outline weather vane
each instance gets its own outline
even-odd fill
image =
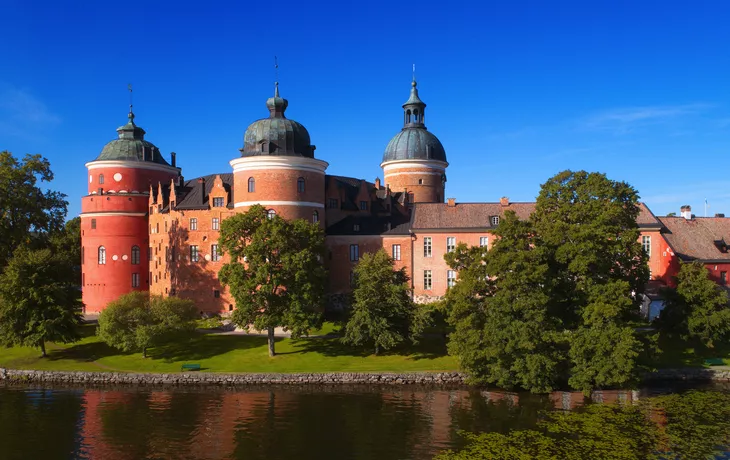
[[[130,83],[128,84],[128,88],[130,100],[129,108],[130,106],[130,112],[131,112],[133,105],[133,99],[132,97],[133,93],[132,84]]]
[[[279,69],[278,63],[278,59],[276,55],[275,58],[275,76],[277,84],[278,82],[279,78],[278,67]]]
[[[413,64],[413,81],[416,81],[416,66],[417,65]]]

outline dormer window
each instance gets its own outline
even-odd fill
[[[224,207],[224,198],[222,197],[214,197],[213,200],[213,206],[216,207]]]
[[[492,216],[491,219],[491,226],[495,227],[498,226],[500,221],[500,217],[498,216]]]

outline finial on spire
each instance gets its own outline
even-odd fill
[[[278,81],[276,82],[275,83],[275,93],[274,97],[276,97],[276,98],[280,97],[279,92],[279,85]]]
[[[417,86],[415,85],[416,81],[416,66],[414,62],[413,66],[413,70],[412,79],[413,86]]]
[[[274,56],[275,66],[274,64],[275,72],[275,97],[279,97],[279,93],[278,86],[279,75],[278,68],[279,68],[278,64],[278,60],[277,56]]]
[[[129,98],[130,96],[129,112],[128,117],[129,119],[131,123],[134,118],[133,109],[133,92],[132,85],[131,83],[128,84]]]

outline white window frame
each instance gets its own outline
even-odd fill
[[[482,247],[488,248],[489,237],[485,236],[481,236],[479,242],[479,246]]]
[[[392,259],[395,261],[400,261],[401,259],[401,245],[399,244],[393,244],[392,247]]]
[[[198,262],[200,257],[199,256],[199,249],[197,245],[190,245],[190,258],[191,262]]]
[[[190,218],[189,223],[189,230],[192,230],[197,231],[197,218]]]
[[[452,270],[447,270],[447,288],[449,288],[453,287],[456,283],[456,271]]]
[[[446,242],[446,252],[449,253],[454,251],[456,246],[456,238],[454,237],[447,237]]]
[[[357,244],[351,244],[350,247],[350,260],[351,262],[355,262],[359,261],[359,245]]]
[[[651,257],[651,236],[649,235],[642,235],[642,247],[648,257]]]
[[[98,265],[105,265],[106,263],[106,250],[104,246],[103,245],[98,247]]]
[[[492,216],[490,220],[491,226],[495,227],[498,226],[500,221],[500,217],[498,216]]]
[[[218,217],[214,217],[213,219],[212,217],[212,230],[219,230],[220,228],[220,220]]]
[[[432,237],[424,237],[423,250],[424,248],[424,257],[432,257]]]
[[[221,257],[218,244],[212,244],[211,247],[211,261],[215,262],[220,261]]]
[[[424,270],[423,277],[424,286],[424,290],[432,290],[433,283],[432,272],[431,270]]]
[[[213,207],[223,207],[225,206],[224,199],[223,197],[214,197],[213,200]]]

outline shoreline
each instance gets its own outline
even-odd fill
[[[144,373],[69,371],[49,371],[0,368],[0,382],[21,383],[76,383],[98,385],[156,385],[237,386],[268,385],[350,385],[354,384],[389,385],[468,386],[466,374],[461,372],[334,372],[312,373],[224,373],[204,372]],[[663,369],[644,375],[642,382],[673,381],[730,382],[730,368],[725,367],[720,369],[698,368]]]

